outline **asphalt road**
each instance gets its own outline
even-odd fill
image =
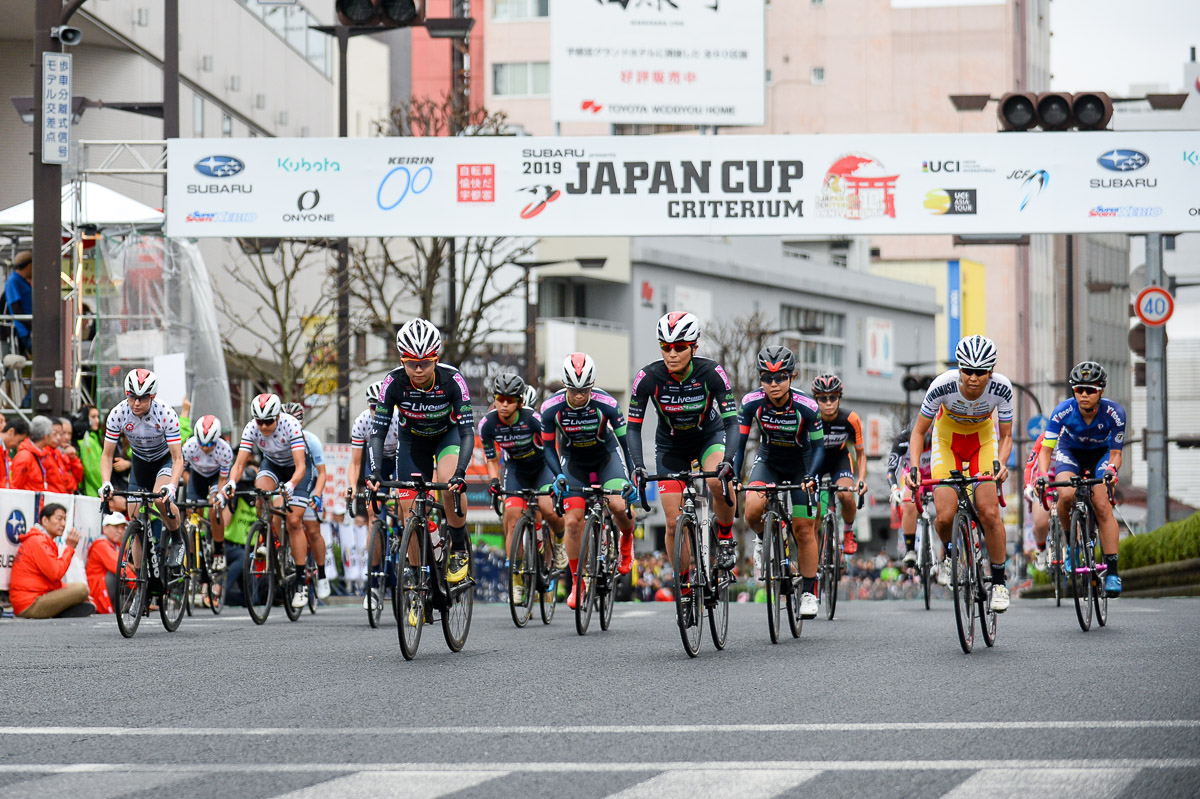
[[[132,641],[121,639],[112,616],[42,622],[6,619],[0,626],[0,797],[91,797],[416,797],[643,797],[758,796],[881,797],[1196,797],[1200,789],[1200,600],[1122,600],[1111,603],[1109,627],[1082,633],[1070,608],[1045,600],[1019,600],[1001,620],[996,648],[961,654],[948,601],[927,612],[916,602],[843,602],[836,621],[809,620],[800,639],[769,644],[764,605],[732,607],[729,647],[717,653],[707,638],[699,659],[684,654],[670,605],[619,605],[611,630],[578,637],[564,606],[552,625],[514,629],[504,606],[479,606],[465,651],[450,653],[437,626],[427,628],[416,661],[403,661],[392,622],[370,631],[362,607],[331,607],[290,624],[280,611],[256,628],[240,608],[188,619],[171,635],[150,616]]]

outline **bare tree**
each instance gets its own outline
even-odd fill
[[[775,322],[759,311],[747,315],[723,318],[704,336],[704,346],[711,351],[707,354],[723,366],[736,392],[744,392],[758,386],[757,354],[765,346],[771,343],[783,343],[774,341],[780,331]]]

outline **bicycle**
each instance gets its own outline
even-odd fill
[[[369,626],[373,629],[378,628],[381,621],[385,595],[399,550],[399,536],[400,519],[394,500],[377,502],[369,536],[368,565],[366,576],[366,606]],[[369,491],[357,495],[364,500],[369,498]]]
[[[278,488],[269,491],[255,488],[250,490],[236,492],[236,496],[255,500],[259,505],[259,517],[247,530],[242,578],[243,592],[250,617],[258,625],[263,625],[269,616],[278,590],[286,615],[290,621],[298,621],[303,608],[293,608],[292,601],[298,586],[298,571],[291,555],[290,538],[286,529],[286,510],[272,506],[271,499],[284,493]],[[278,519],[282,534],[272,528],[271,517]]]
[[[948,553],[951,558],[951,579],[955,602],[955,616],[960,645],[966,654],[973,650],[976,612],[978,610],[981,631],[987,648],[994,646],[996,636],[997,614],[991,610],[991,570],[981,524],[972,497],[975,485],[986,482],[995,483],[1001,508],[1005,505],[1002,486],[994,476],[1000,469],[999,461],[993,463],[993,474],[969,477],[957,470],[952,470],[949,478],[938,480],[923,480],[918,482],[917,488],[944,486],[954,488],[957,496],[957,508],[952,524],[952,537]],[[924,513],[919,491],[914,491],[914,497],[919,513]]]
[[[830,475],[826,474],[822,478],[819,490],[824,508],[819,534],[818,595],[827,620],[833,620],[836,611],[837,593],[844,563],[843,540],[837,528],[837,520],[839,516],[839,505],[835,500],[838,493],[857,493],[856,488],[851,486],[841,486],[833,484]],[[857,507],[860,511],[864,505],[865,494],[857,494]]]
[[[792,513],[790,491],[808,489],[804,484],[770,484],[748,487],[744,490],[761,492],[767,495],[766,510],[763,517],[762,548],[764,561],[762,569],[765,588],[769,633],[772,644],[777,644],[781,636],[781,620],[782,606],[786,604],[789,627],[793,638],[801,636],[803,620],[800,616],[800,593],[797,589],[801,578],[798,573],[793,574],[793,538]],[[811,513],[812,501],[809,493],[809,507]]]
[[[715,517],[704,494],[704,480],[717,477],[719,472],[689,471],[646,476],[646,481],[678,481],[684,485],[680,500],[680,512],[676,524],[672,565],[675,576],[676,619],[685,650],[690,658],[698,655],[703,632],[703,620],[706,608],[714,646],[722,651],[727,644],[729,594],[732,577],[731,570],[720,569],[716,564],[717,541]],[[729,482],[722,482],[723,496],[727,504],[734,505]],[[643,490],[642,507],[649,513],[650,507]],[[683,568],[685,553],[691,565],[690,571]]]
[[[203,500],[182,500],[175,503],[182,512],[187,512],[185,524],[186,537],[190,544],[187,561],[188,588],[186,592],[185,609],[188,616],[192,615],[194,596],[198,589],[203,589],[206,604],[215,615],[219,615],[223,609],[227,578],[227,570],[218,572],[213,569],[214,547],[209,520],[200,514],[202,510],[211,509],[210,503]]]
[[[916,567],[922,588],[925,610],[931,609],[932,587],[936,580],[936,570],[938,564],[933,552],[933,539],[935,535],[932,516],[930,512],[932,508],[931,503],[926,502],[918,513],[916,535],[918,541],[917,548],[918,561]]]
[[[472,616],[475,581],[475,568],[471,543],[468,536],[466,553],[469,566],[468,577],[456,584],[447,583],[446,572],[449,557],[439,557],[435,550],[430,528],[431,506],[435,504],[431,496],[434,491],[451,491],[449,484],[428,482],[418,473],[409,481],[381,481],[377,486],[383,490],[402,489],[415,491],[416,495],[403,529],[393,566],[395,585],[392,596],[393,611],[397,621],[399,643],[404,659],[411,660],[416,656],[424,623],[432,621],[432,609],[440,610],[444,638],[451,652],[461,651],[468,635]],[[461,515],[462,494],[452,490],[455,513]],[[371,491],[371,502],[378,502],[378,491]],[[446,539],[445,532],[441,531],[442,540]]]
[[[130,490],[113,490],[111,496],[123,497],[138,505],[138,509],[127,524],[118,554],[116,589],[114,608],[120,633],[126,638],[134,637],[142,616],[149,616],[151,596],[157,597],[160,616],[165,629],[171,633],[178,629],[185,611],[185,598],[188,590],[187,561],[187,538],[178,530],[168,536],[154,537],[151,516],[151,504],[165,495],[161,492]],[[110,511],[106,500],[101,503],[102,517]],[[168,518],[175,518],[168,508]]]
[[[1083,632],[1090,631],[1093,611],[1101,627],[1106,626],[1108,599],[1105,584],[1106,563],[1096,563],[1095,551],[1099,545],[1099,533],[1093,506],[1092,487],[1102,483],[1106,485],[1109,502],[1115,505],[1115,489],[1112,481],[1105,478],[1091,478],[1086,471],[1083,476],[1076,475],[1067,480],[1044,484],[1046,488],[1075,487],[1075,494],[1067,537],[1066,553],[1063,559],[1063,569],[1069,575],[1077,618]],[[1048,492],[1042,492],[1041,501],[1044,508],[1052,513],[1052,521],[1058,521],[1056,511],[1051,511]]]
[[[595,606],[599,605],[601,630],[606,632],[610,627],[615,601],[615,592],[619,560],[618,533],[607,504],[607,496],[621,496],[620,492],[606,492],[602,484],[581,488],[587,503],[587,512],[578,555],[578,571],[574,578],[579,584],[576,590],[575,622],[577,635],[586,635]],[[631,510],[626,500],[626,514]]]
[[[561,517],[564,511],[562,499],[549,490],[523,489],[516,491],[500,490],[493,498],[493,509],[503,520],[503,511],[499,501],[504,497],[521,497],[525,503],[525,508],[514,526],[505,565],[508,578],[509,607],[514,624],[523,629],[532,614],[533,596],[537,593],[543,624],[549,624],[556,610],[558,581],[562,574],[554,565],[556,544],[554,534],[544,522],[538,523],[537,498],[544,496],[555,496],[555,512]],[[518,584],[524,589],[521,601],[517,601],[513,588]]]

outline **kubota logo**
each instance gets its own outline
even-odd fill
[[[603,106],[593,100],[584,100],[581,104],[581,110],[590,110],[594,114],[599,113]]]

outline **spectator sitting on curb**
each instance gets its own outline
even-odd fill
[[[29,432],[29,424],[22,418],[18,416],[9,421],[0,414],[0,488],[9,488],[12,462],[10,454],[28,438]]]
[[[45,456],[45,448],[53,445],[55,437],[53,424],[49,418],[38,415],[31,420],[29,438],[21,443],[13,460],[9,487],[17,490],[46,491],[50,490],[48,476],[51,469],[57,469],[57,465]]]
[[[86,566],[87,581],[91,600],[99,614],[114,613],[112,599],[116,594],[116,573],[120,544],[126,528],[127,521],[123,514],[114,512],[104,516],[102,527],[102,536],[94,541],[89,548]]]
[[[66,524],[66,508],[58,503],[49,503],[42,508],[38,524],[22,537],[12,566],[10,590],[10,598],[15,616],[38,619],[88,616],[95,612],[95,607],[89,600],[87,583],[62,584],[62,579],[70,564],[81,536],[74,527],[66,534],[64,551],[60,554],[53,539],[62,534]]]

